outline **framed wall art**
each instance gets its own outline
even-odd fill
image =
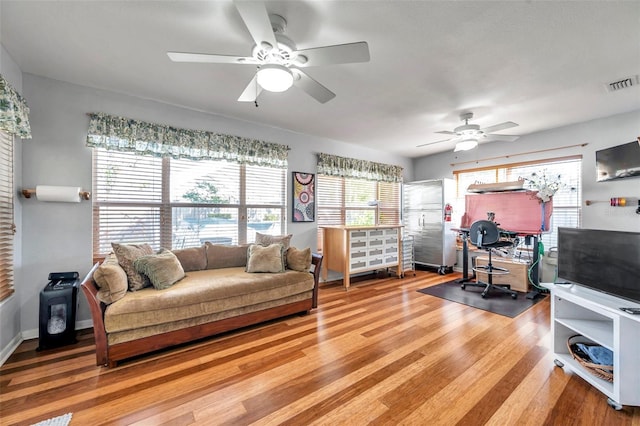
[[[293,188],[292,192],[293,200],[293,207],[292,222],[315,222],[315,174],[297,172],[293,172]]]

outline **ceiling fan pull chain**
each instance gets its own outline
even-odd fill
[[[254,102],[256,108],[258,108],[259,107],[258,102],[258,97],[259,95],[258,84],[256,80],[255,88],[256,90],[256,94]],[[258,67],[258,71],[259,69],[261,67]]]

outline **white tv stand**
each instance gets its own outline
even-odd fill
[[[556,365],[571,370],[607,396],[609,405],[618,410],[624,405],[640,406],[640,315],[633,315],[618,309],[622,307],[633,307],[640,308],[640,304],[576,285],[562,285],[542,282],[541,286],[548,288],[551,292],[551,347]],[[612,383],[594,376],[573,358],[567,347],[568,338],[577,334],[581,335],[613,351],[614,363],[614,376]]]

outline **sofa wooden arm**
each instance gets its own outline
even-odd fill
[[[98,261],[91,269],[82,282],[81,287],[86,298],[87,299],[93,322],[93,330],[96,348],[96,365],[106,365],[108,362],[108,353],[107,336],[104,324],[104,313],[106,305],[101,302],[97,299],[98,288],[96,284],[93,280],[93,274],[100,264]]]
[[[312,308],[317,308],[318,304],[319,278],[320,279],[321,268],[323,259],[323,255],[316,253],[312,253],[312,264],[314,265],[314,269],[312,273],[314,277],[313,300]]]

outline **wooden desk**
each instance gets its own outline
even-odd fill
[[[504,268],[509,270],[509,274],[493,274],[493,284],[508,284],[512,290],[515,290],[521,292],[528,292],[530,288],[529,284],[528,273],[529,263],[511,259],[499,258],[496,256],[492,256],[492,263],[494,266]],[[479,257],[476,258],[476,266],[486,266],[488,263],[488,257]],[[475,271],[479,281],[488,282],[487,274],[479,271]]]
[[[345,226],[323,227],[323,280],[327,278],[328,270],[336,271],[343,274],[344,288],[348,289],[350,285],[350,274],[388,268],[395,268],[398,277],[402,276],[401,255],[401,225],[389,225],[387,226],[369,226],[351,227]]]

